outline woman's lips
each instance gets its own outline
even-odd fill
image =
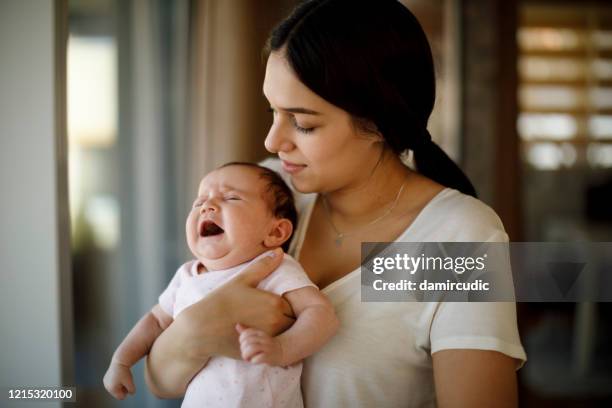
[[[301,165],[290,162],[283,160],[282,161],[282,166],[283,168],[287,173],[294,174],[298,173],[306,167],[306,165]]]

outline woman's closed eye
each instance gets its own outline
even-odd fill
[[[310,133],[314,131],[315,129],[315,127],[304,127],[300,126],[294,118],[293,118],[292,122],[295,129],[300,132],[303,133]]]
[[[298,131],[302,133],[310,133],[315,130],[315,127],[313,127],[301,126],[297,121],[294,115],[289,115],[292,124],[294,128]],[[275,118],[278,113],[278,111],[271,107],[268,110],[268,112],[272,113]]]

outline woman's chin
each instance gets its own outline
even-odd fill
[[[297,191],[303,194],[313,193],[318,191],[316,185],[308,180],[297,177],[292,176],[290,180],[292,187]]]

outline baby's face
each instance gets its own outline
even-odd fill
[[[274,227],[275,220],[264,198],[266,181],[261,178],[258,170],[247,166],[232,165],[215,170],[204,177],[200,183],[198,195],[188,216],[186,226],[187,242],[192,253],[210,270],[226,269],[247,261],[262,253],[267,248],[266,239]]]

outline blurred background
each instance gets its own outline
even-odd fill
[[[60,356],[54,363],[58,383],[77,385],[79,407],[177,407],[178,401],[158,401],[145,390],[142,362],[135,367],[138,395],[118,404],[103,389],[101,380],[114,349],[138,318],[151,307],[179,265],[190,256],[184,238],[184,221],[201,175],[227,160],[259,161],[267,155],[262,144],[272,119],[261,91],[265,65],[261,51],[271,27],[295,6],[295,0],[60,0],[0,0],[0,48],[6,56],[22,56],[36,51],[28,41],[39,40],[38,48],[55,50],[35,54],[50,61],[46,95],[56,137],[67,134],[66,144],[47,145],[55,188],[48,197],[58,205],[46,209],[58,217],[58,225],[49,226],[58,249],[70,244],[70,258],[51,259],[57,267],[50,278],[57,295],[45,301],[59,327],[51,336]],[[612,3],[605,1],[565,0],[403,0],[423,24],[435,56],[438,81],[437,103],[429,127],[434,138],[462,167],[475,184],[481,198],[499,213],[512,241],[612,241]],[[612,407],[612,308],[610,303],[518,303],[520,332],[529,360],[519,372],[521,407]],[[24,90],[12,87],[13,79],[38,73],[2,62],[0,94],[17,95]],[[23,160],[3,152],[3,185],[15,185],[14,168]],[[15,112],[3,100],[1,118],[11,125]],[[2,256],[9,256],[14,238],[2,234]],[[15,373],[2,373],[2,385],[15,385]],[[40,100],[40,93],[27,78],[30,100]],[[2,271],[3,280],[14,282],[25,278]],[[11,292],[4,283],[3,298],[12,299],[23,296]],[[12,231],[9,216],[3,214],[3,230]],[[5,152],[16,145],[1,135]],[[17,364],[5,350],[1,361]],[[3,207],[12,210],[24,204],[11,202]],[[33,323],[45,319],[35,313],[31,318]],[[2,320],[13,321],[8,312],[3,311]]]

